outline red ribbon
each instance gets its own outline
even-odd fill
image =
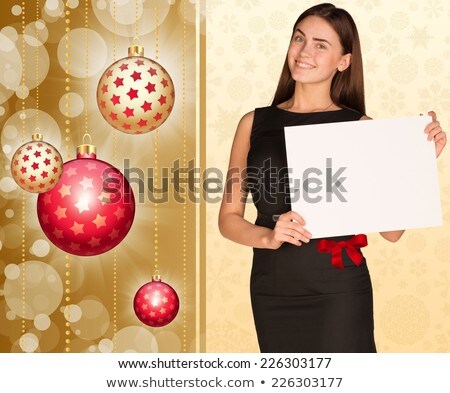
[[[358,266],[360,265],[363,259],[363,256],[361,252],[356,249],[359,248],[364,247],[368,245],[367,236],[363,234],[359,234],[354,236],[346,241],[341,241],[337,242],[327,239],[320,239],[317,246],[319,252],[325,253],[327,252],[331,252],[333,266],[338,267],[336,268],[344,269],[342,258],[342,250],[344,247],[346,251],[351,260]]]

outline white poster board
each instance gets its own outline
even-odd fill
[[[442,225],[442,220],[434,142],[428,141],[423,129],[432,119],[428,116],[417,117],[345,122],[288,127],[285,128],[286,147],[289,172],[292,209],[304,217],[307,228],[314,238],[436,226]]]

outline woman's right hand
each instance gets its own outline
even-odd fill
[[[308,243],[311,238],[311,234],[304,228],[305,220],[298,213],[291,211],[280,215],[273,230],[268,236],[267,241],[267,248],[272,249],[277,249],[285,242],[287,242],[300,247],[302,243]]]

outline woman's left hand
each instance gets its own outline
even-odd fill
[[[442,129],[436,115],[435,111],[429,111],[428,113],[432,118],[432,122],[426,126],[425,131],[428,135],[428,141],[434,140],[436,153],[436,159],[440,155],[442,151],[446,144],[447,140],[446,133]]]

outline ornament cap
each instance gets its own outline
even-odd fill
[[[144,47],[140,45],[133,45],[128,48],[128,56],[144,56]]]
[[[153,281],[161,281],[161,276],[158,274],[154,274],[152,278]]]
[[[35,141],[42,141],[43,139],[43,134],[39,133],[34,133],[32,136],[32,140]]]
[[[96,146],[89,144],[82,144],[77,147],[77,156],[79,157],[96,155]]]

